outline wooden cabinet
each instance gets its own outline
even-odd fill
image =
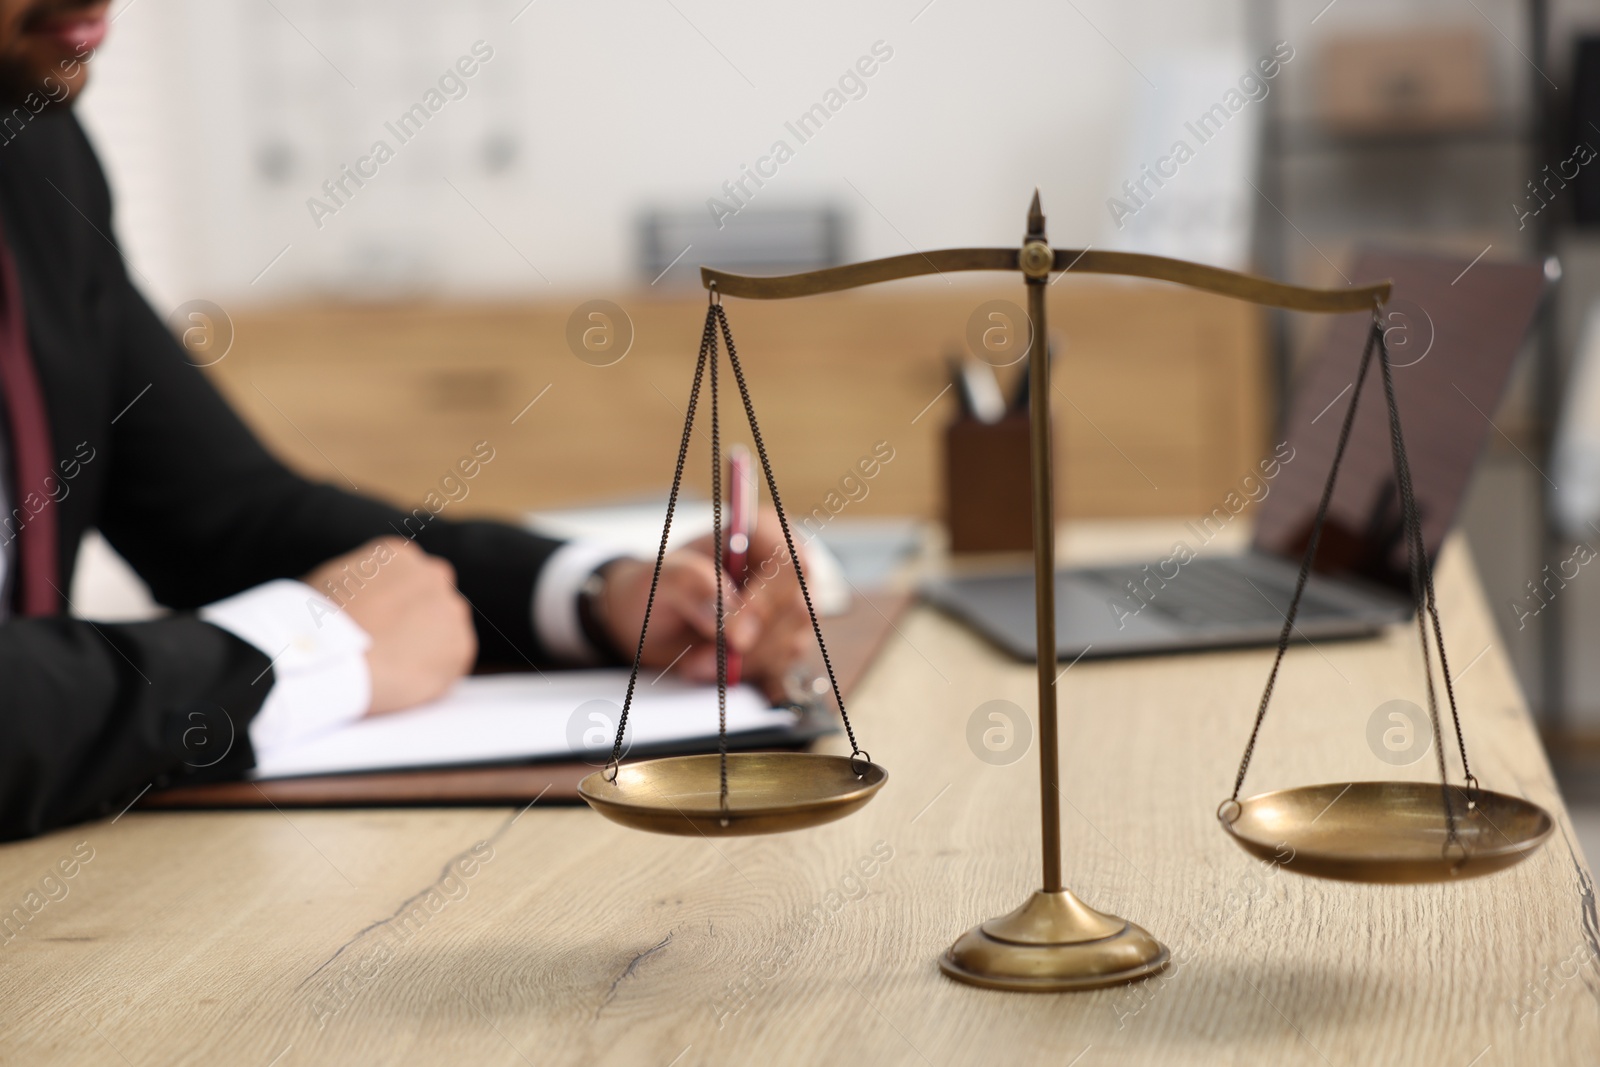
[[[495,456],[449,507],[448,514],[493,514],[664,494],[669,484],[703,320],[704,297],[618,294],[634,335],[626,356],[606,367],[583,361],[567,345],[569,319],[584,297],[520,305],[299,306],[258,309],[236,317],[234,349],[209,372],[278,455],[315,476],[415,507],[481,441]],[[1182,515],[1208,511],[1252,467],[1266,446],[1264,365],[1258,312],[1233,301],[1163,286],[1071,277],[1050,288],[1051,333],[1058,349],[1056,410],[1059,510],[1073,516]],[[955,412],[942,355],[961,348],[973,310],[988,299],[1022,300],[1021,286],[972,286],[934,281],[870,293],[838,294],[788,302],[728,301],[729,317],[786,502],[796,512],[812,510],[838,491],[851,515],[939,515],[943,429]],[[725,440],[748,437],[734,384],[724,365],[722,419]],[[693,442],[689,484],[706,495],[708,430]],[[840,484],[886,442],[893,455],[864,486]],[[1009,390],[1021,365],[999,371]],[[699,425],[708,426],[709,396],[703,398]]]

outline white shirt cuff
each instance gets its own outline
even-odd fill
[[[334,729],[360,718],[371,704],[371,680],[365,654],[371,643],[369,635],[333,602],[305,583],[277,579],[200,609],[199,619],[224,629],[257,648],[272,660],[275,682],[249,729],[251,743],[258,753]]]
[[[633,555],[628,550],[607,542],[581,540],[566,543],[556,550],[545,563],[536,582],[532,609],[534,632],[546,649],[558,658],[580,665],[600,662],[599,652],[590,645],[579,618],[578,599],[582,585],[600,566],[612,560]]]

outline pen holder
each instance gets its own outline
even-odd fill
[[[1008,414],[997,423],[984,423],[966,416],[947,425],[945,436],[945,515],[952,554],[1032,550],[1029,417],[1024,413]]]

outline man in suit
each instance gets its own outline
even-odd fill
[[[152,785],[241,775],[259,748],[432,699],[479,663],[546,667],[632,660],[654,562],[619,557],[596,544],[555,542],[505,524],[434,519],[419,526],[397,508],[306,480],[271,458],[196,368],[131,282],[113,238],[110,195],[98,161],[69,108],[107,26],[107,0],[0,0],[0,520],[0,840],[118,811]],[[643,662],[702,680],[715,676],[713,546],[706,541],[668,557]],[[97,527],[173,613],[138,624],[93,623],[71,617],[67,597],[80,538]],[[810,632],[791,567],[764,585],[728,621],[728,643],[744,654],[745,673],[775,691]],[[775,522],[766,522],[751,549],[757,560],[783,557]]]

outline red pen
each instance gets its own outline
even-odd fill
[[[729,448],[728,473],[730,488],[730,512],[729,533],[724,562],[726,571],[735,589],[743,589],[748,575],[749,552],[756,521],[756,490],[750,452],[744,445],[736,444]],[[727,652],[727,680],[729,685],[738,685],[741,675],[741,655],[730,648]]]

